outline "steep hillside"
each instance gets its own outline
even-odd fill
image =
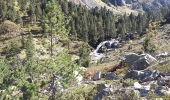
[[[118,14],[127,13],[127,14],[131,13],[135,13],[142,12],[142,13],[149,10],[155,10],[162,7],[167,6],[169,6],[170,2],[169,0],[67,0],[73,2],[77,4],[81,4],[86,6],[87,8],[104,7],[105,7],[110,10],[114,12],[112,13]]]
[[[135,13],[136,15],[137,11],[133,10],[132,10],[127,6],[123,5],[125,4],[120,4],[123,6],[119,7],[121,6],[118,7],[114,6],[111,2],[110,4],[110,0],[109,3],[103,2],[103,0],[67,0],[73,2],[77,4],[81,4],[86,6],[88,8],[93,8],[97,7],[102,8],[100,7],[105,7],[111,11],[115,14],[120,14],[118,15],[126,13],[128,14],[133,13]]]

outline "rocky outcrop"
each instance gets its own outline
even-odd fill
[[[129,69],[138,70],[143,70],[147,68],[149,65],[150,67],[150,63],[154,61],[154,62],[158,63],[157,59],[156,59],[152,56],[148,54],[141,54],[141,55],[134,53],[130,53],[126,55],[125,56],[123,59],[124,62],[128,64],[129,68]]]

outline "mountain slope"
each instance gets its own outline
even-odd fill
[[[110,10],[114,12],[112,13],[118,14],[127,13],[127,14],[131,13],[144,12],[150,10],[155,10],[159,8],[164,6],[168,6],[170,5],[170,1],[168,0],[67,0],[73,2],[77,4],[81,4],[86,6],[87,8],[104,7],[105,7]]]
[[[138,13],[134,10],[131,10],[127,5],[126,7],[123,3],[122,6],[119,6],[117,7],[112,4],[112,1],[107,1],[110,3],[103,2],[103,0],[67,0],[73,2],[76,4],[80,4],[84,5],[88,8],[92,8],[99,7],[100,8],[101,7],[105,7],[111,11],[115,14],[121,14],[128,13],[126,14],[134,13]]]

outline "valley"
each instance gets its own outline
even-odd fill
[[[66,100],[70,99],[77,100],[170,100],[170,24],[169,20],[170,12],[170,4],[169,0],[39,0],[8,0],[6,1],[0,0],[0,85],[0,100]]]

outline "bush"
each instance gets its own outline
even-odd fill
[[[146,37],[148,38],[145,38],[143,45],[145,53],[146,52],[152,53],[155,52],[156,48],[154,44],[152,44],[150,38]]]
[[[11,42],[11,44],[4,48],[3,49],[2,55],[3,54],[7,55],[7,57],[13,56],[17,54],[21,51],[21,49],[19,44],[15,42]]]
[[[27,83],[23,83],[25,84],[21,87],[21,91],[23,92],[23,100],[31,100],[31,98],[35,95],[36,91],[36,87],[35,84],[26,82]]]
[[[88,67],[90,63],[90,57],[89,59],[90,50],[88,46],[88,44],[83,44],[80,49],[79,51],[80,61],[79,59],[79,64],[84,67]]]
[[[0,39],[2,39],[11,38],[16,36],[19,35],[20,31],[20,29],[16,24],[12,22],[7,20],[8,21],[4,21],[0,26]]]
[[[67,99],[76,100],[93,100],[93,97],[96,95],[97,91],[96,87],[92,85],[86,86],[80,85],[82,86],[79,86],[73,89],[68,91],[68,92],[60,94],[58,94],[58,99],[61,100],[69,100]]]

